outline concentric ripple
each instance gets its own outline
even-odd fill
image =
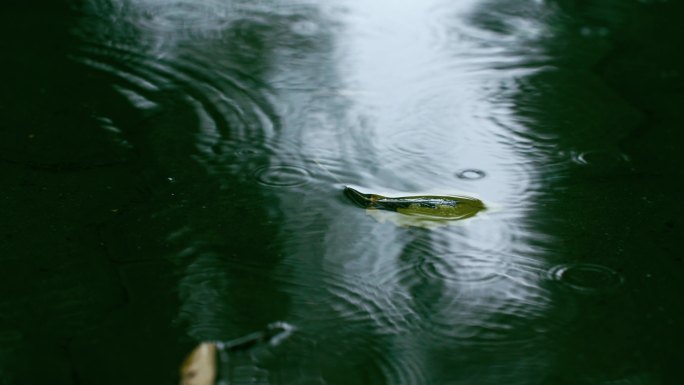
[[[204,61],[211,60],[188,52],[176,52],[177,57],[166,60],[154,56],[166,55],[145,52],[145,47],[116,43],[100,44],[84,42],[72,57],[76,61],[111,78],[113,87],[136,108],[142,110],[157,109],[161,111],[171,111],[178,115],[177,119],[186,119],[193,126],[175,135],[164,130],[161,134],[167,137],[155,134],[156,141],[171,140],[193,146],[197,157],[212,174],[236,173],[236,168],[253,167],[251,163],[238,162],[234,159],[251,155],[235,153],[241,150],[257,153],[268,153],[272,147],[271,140],[274,128],[279,124],[269,100],[268,91],[255,80],[228,65],[210,65]],[[185,151],[193,151],[192,146]],[[185,135],[182,139],[178,134]]]
[[[359,281],[355,281],[353,286],[339,279],[328,282],[328,291],[333,296],[332,305],[340,318],[346,322],[356,324],[360,324],[364,327],[376,329],[383,334],[393,334],[404,332],[416,323],[416,316],[406,301],[408,299],[399,291],[387,291],[380,287]]]
[[[277,188],[301,186],[310,182],[310,173],[305,169],[300,167],[294,166],[280,165],[282,166],[269,166],[258,169],[255,173],[257,179],[260,184],[267,187],[273,187]]]
[[[387,142],[386,148],[400,157],[408,156],[413,157],[430,157],[442,154],[458,152],[460,145],[445,135],[445,132],[440,132],[429,129],[422,130],[418,133],[413,127],[409,129],[401,129],[394,132],[386,132],[387,137],[382,140]]]
[[[615,290],[623,284],[624,278],[621,274],[605,266],[596,264],[581,263],[579,264],[563,264],[552,267],[547,273],[548,278],[575,292],[585,294],[597,294],[610,292]]]
[[[380,349],[376,352],[375,361],[384,375],[387,384],[424,384],[428,382],[426,377],[427,373],[424,367],[424,363],[421,356],[415,352],[415,345],[403,346],[395,346],[395,352],[390,352]]]
[[[427,257],[418,262],[417,270],[427,278],[434,279],[441,279],[449,281],[462,282],[477,284],[485,284],[505,277],[500,273],[506,269],[499,264],[501,263],[494,260],[467,254],[447,254]]]
[[[530,322],[544,317],[544,312],[548,299],[545,292],[536,292],[514,282],[507,280],[498,282],[491,287],[484,285],[464,296],[452,301],[445,297],[440,302],[428,319],[435,343],[444,343],[447,347],[456,341],[463,346],[498,349],[506,346],[511,347],[523,344],[531,344],[544,337],[529,327]],[[549,323],[551,328],[560,319]]]
[[[209,29],[218,31],[224,29],[229,23],[230,8],[218,1],[208,1],[196,2],[185,0],[177,0],[175,1],[144,5],[140,10],[141,15],[138,19],[138,26],[147,28],[152,31],[164,31],[178,33],[179,28]]]

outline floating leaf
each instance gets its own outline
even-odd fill
[[[358,205],[368,209],[370,214],[377,218],[371,210],[380,210],[396,212],[412,218],[395,220],[399,224],[404,225],[425,226],[434,223],[464,219],[474,216],[479,212],[485,209],[483,202],[478,199],[466,196],[438,195],[425,195],[390,197],[374,194],[364,194],[350,187],[345,187],[344,194]]]

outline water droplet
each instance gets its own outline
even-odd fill
[[[305,169],[293,166],[270,166],[257,169],[256,176],[260,184],[271,187],[291,187],[303,185],[309,183],[310,177],[309,172]]]
[[[605,293],[613,290],[621,286],[624,280],[623,276],[617,272],[607,267],[601,265],[580,263],[581,264],[563,264],[552,267],[548,272],[549,279],[560,283],[564,286],[574,291],[587,294]]]
[[[476,169],[466,169],[459,171],[456,175],[459,179],[470,180],[476,180],[484,178],[487,175],[484,171]]]

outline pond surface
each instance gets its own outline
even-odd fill
[[[682,67],[680,6],[667,1],[598,1],[488,0],[364,1],[92,0],[39,7],[3,5],[0,117],[0,262],[0,384],[177,384],[180,364],[193,347],[204,341],[222,341],[218,375],[221,384],[545,384],[657,385],[680,381],[682,316],[681,191],[676,186],[682,175]],[[463,220],[413,222],[401,213],[362,209],[344,195],[345,186],[388,196],[465,196],[481,200],[486,208]],[[266,339],[272,325],[287,325],[288,334]]]

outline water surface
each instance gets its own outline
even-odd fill
[[[0,130],[0,166],[5,183],[2,260],[21,274],[8,274],[0,327],[0,383],[174,383],[182,357],[201,341],[232,341],[282,321],[295,330],[276,345],[263,344],[222,354],[219,377],[228,384],[666,384],[676,378],[677,272],[682,262],[675,255],[680,211],[672,181],[678,176],[674,106],[681,74],[669,30],[658,32],[655,20],[674,24],[666,4],[607,2],[592,4],[546,1],[219,1],[93,0],[36,11],[11,7],[3,50],[9,53],[9,73],[32,74],[13,81],[0,102],[0,110],[11,111]],[[488,210],[449,225],[420,227],[367,213],[343,195],[345,184],[383,195],[468,195],[483,200]],[[649,62],[635,52],[657,42],[663,55]]]

